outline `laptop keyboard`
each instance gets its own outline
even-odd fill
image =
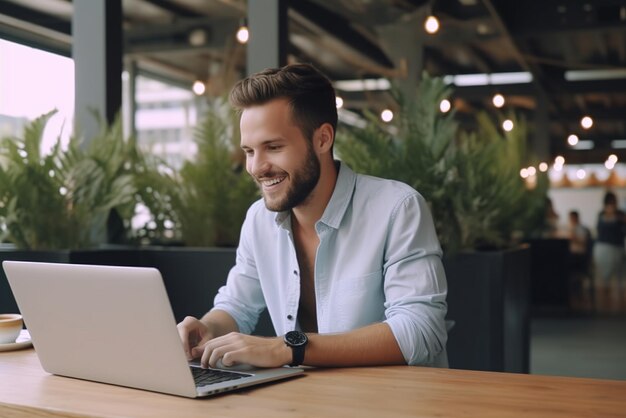
[[[203,386],[222,382],[235,380],[247,377],[252,376],[251,374],[242,373],[238,372],[233,372],[221,370],[209,369],[204,369],[197,367],[191,367],[192,372],[196,386]]]

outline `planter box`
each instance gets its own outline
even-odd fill
[[[450,367],[460,369],[529,373],[529,335],[530,323],[529,300],[530,276],[530,249],[526,246],[517,249],[489,252],[463,252],[443,260],[448,282],[448,319],[455,321],[455,325],[449,333],[447,349]]]
[[[234,265],[236,249],[232,248],[145,247],[121,247],[104,249],[69,251],[47,252],[8,250],[0,253],[0,257],[7,260],[53,262],[83,264],[152,267],[156,268],[161,272],[176,321],[180,322],[187,315],[200,317],[212,307],[213,300],[219,288],[225,283],[230,268]],[[0,275],[0,312],[18,312],[16,304],[3,271]],[[271,336],[275,335],[274,329],[266,310],[261,317],[253,334]]]
[[[0,263],[5,260],[18,261],[30,261],[68,263],[70,259],[70,253],[68,250],[62,251],[40,251],[18,250],[11,248],[0,248]],[[0,313],[19,313],[13,294],[9,286],[4,270],[0,267]]]
[[[569,240],[552,238],[550,239],[536,239],[528,241],[531,248],[531,308],[538,313],[544,310],[569,308],[569,283],[570,259]]]

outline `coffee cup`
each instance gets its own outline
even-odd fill
[[[23,320],[21,314],[0,314],[0,344],[8,344],[16,342],[17,338],[18,338],[23,326]]]

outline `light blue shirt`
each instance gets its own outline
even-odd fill
[[[382,321],[389,325],[408,364],[447,365],[445,347],[447,336],[445,325],[447,284],[441,260],[442,253],[428,206],[421,195],[404,183],[356,174],[342,162],[333,194],[316,228],[320,240],[315,261],[315,291],[319,333],[341,333]],[[225,310],[235,319],[241,333],[252,333],[262,309],[267,305],[277,336],[298,328],[297,317],[300,294],[299,266],[291,230],[291,215],[289,211],[277,213],[268,210],[260,199],[250,207],[243,225],[235,265],[230,271],[226,285],[221,288],[215,299],[214,309]]]

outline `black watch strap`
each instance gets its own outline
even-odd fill
[[[292,348],[292,361],[290,365],[292,367],[298,366],[303,364],[305,355],[305,349],[308,342],[308,338],[304,332],[298,331],[290,331],[285,334],[284,339],[285,344]]]

